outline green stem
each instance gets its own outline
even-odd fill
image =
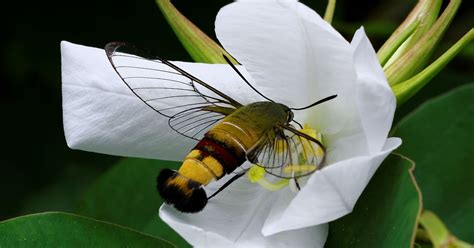
[[[336,1],[337,0],[328,0],[328,2],[325,13],[324,18],[324,20],[328,22],[328,23],[332,23],[332,21],[335,9]]]
[[[424,229],[417,229],[421,231],[419,233],[417,230],[417,240],[422,242],[426,241],[426,238],[429,238],[429,240],[432,244],[434,248],[467,248],[473,246],[463,241],[459,240],[451,234],[440,218],[430,211],[425,210],[420,217],[420,224]]]
[[[392,87],[392,89],[397,98],[397,104],[401,105],[414,95],[447,65],[456,55],[474,39],[474,29],[472,29],[467,33],[457,42],[441,56],[435,61],[418,74],[407,80],[403,82]]]
[[[442,222],[435,214],[430,211],[424,211],[421,216],[420,219],[420,223],[424,228],[434,246],[439,246],[449,240],[449,236],[450,236],[449,232],[446,227]]]

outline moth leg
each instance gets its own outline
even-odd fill
[[[301,190],[300,186],[298,182],[298,178],[294,178],[295,184],[299,192]]]
[[[292,192],[296,193],[301,190],[298,180],[298,178],[294,177],[292,178],[291,178],[289,183],[290,189]]]
[[[230,179],[225,183],[215,192],[210,196],[207,198],[208,200],[214,197],[215,196],[227,187],[233,182],[242,176],[248,171],[246,170],[245,170],[238,174],[237,174]]]

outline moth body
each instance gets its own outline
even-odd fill
[[[227,174],[232,173],[235,169],[243,164],[247,159],[246,153],[250,149],[264,136],[272,132],[279,125],[287,124],[290,109],[284,105],[272,102],[256,102],[239,108],[216,124],[212,127],[189,153],[178,171],[167,169],[162,170],[158,178],[158,191],[168,204],[173,204],[179,210],[183,212],[196,212],[202,210],[205,206],[207,202],[207,196],[202,187],[207,185],[214,180],[218,180]]]
[[[241,103],[205,82],[187,72],[171,62],[149,54],[129,44],[121,42],[113,42],[106,45],[105,50],[111,65],[131,92],[145,104],[163,117],[168,118],[169,127],[178,134],[196,141],[196,145],[185,158],[179,170],[163,169],[157,179],[158,191],[167,204],[171,204],[180,211],[191,213],[200,211],[206,206],[207,201],[247,172],[248,168],[241,167],[240,173],[235,171],[247,160],[263,168],[267,174],[277,177],[295,180],[313,173],[323,165],[325,157],[325,147],[317,138],[297,130],[293,124],[303,129],[302,125],[293,118],[293,111],[305,110],[334,98],[338,95],[329,96],[304,107],[296,108],[277,103],[254,88],[234,64],[224,55],[226,62],[252,90],[266,100],[245,105]],[[212,195],[208,198],[203,187],[233,172],[235,176],[228,180]]]

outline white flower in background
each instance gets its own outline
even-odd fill
[[[398,138],[387,138],[396,105],[394,97],[371,45],[362,28],[357,31],[350,44],[314,11],[295,1],[238,1],[221,9],[216,19],[216,34],[223,47],[244,66],[239,68],[258,90],[274,100],[296,108],[337,93],[338,98],[304,111],[296,111],[295,119],[301,123],[306,123],[322,134],[327,153],[326,167],[312,174],[298,193],[291,192],[288,187],[276,192],[270,192],[244,177],[236,181],[209,202],[202,212],[194,214],[184,214],[165,204],[160,210],[160,217],[194,246],[214,246],[323,247],[328,232],[326,223],[349,213],[372,176],[385,157],[402,143]],[[62,42],[62,64],[64,126],[67,142],[71,148],[117,155],[182,161],[196,142],[176,133],[169,128],[168,120],[145,105],[127,88],[112,68],[103,50]],[[175,62],[178,66],[239,101],[247,103],[263,100],[249,89],[228,65]],[[226,181],[226,177],[208,186],[206,190],[213,191]]]

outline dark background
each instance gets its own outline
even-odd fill
[[[117,161],[118,157],[71,150],[66,146],[62,126],[60,60],[59,44],[61,40],[102,48],[107,42],[120,40],[132,42],[171,60],[192,61],[167,24],[153,0],[130,1],[112,0],[97,1],[83,0],[79,1],[17,1],[8,6],[4,6],[1,17],[2,31],[0,49],[0,107],[2,115],[0,123],[1,136],[0,177],[0,220],[24,214],[50,210],[72,211],[81,195],[95,179]],[[363,24],[376,49],[380,46],[415,4],[416,0],[362,0],[358,1],[338,0],[333,24],[349,41],[356,29]],[[439,75],[415,97],[396,112],[397,121],[422,102],[458,86],[474,80],[474,48],[472,43]],[[210,36],[215,39],[213,28],[215,15],[220,8],[231,1],[204,1],[174,0],[174,4],[181,12]],[[458,13],[434,57],[438,56],[473,26],[473,1],[464,1]],[[324,15],[326,1],[306,1],[302,2]]]

